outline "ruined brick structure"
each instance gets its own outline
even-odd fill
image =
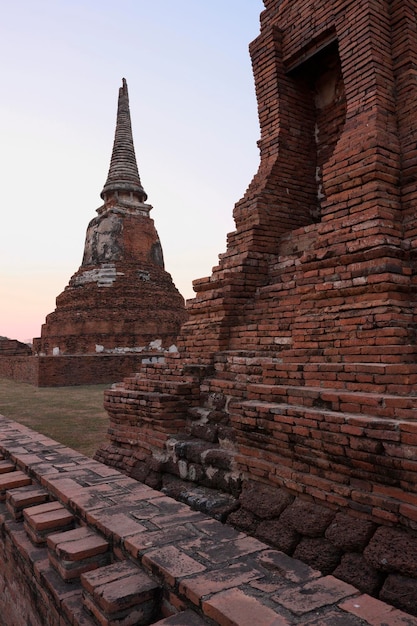
[[[14,339],[9,339],[5,337],[0,337],[0,357],[18,356],[22,356],[29,355],[32,353],[31,347],[27,344]]]
[[[200,486],[224,491],[223,518],[322,569],[373,593],[388,596],[386,577],[390,571],[397,589],[407,589],[409,605],[417,607],[417,573],[407,547],[407,536],[414,540],[417,529],[416,315],[415,306],[417,227],[415,208],[417,164],[417,51],[416,0],[334,0],[322,4],[308,0],[264,0],[260,36],[250,45],[261,129],[259,170],[234,210],[236,228],[210,277],[194,281],[196,297],[188,303],[189,321],[183,325],[178,342],[179,353],[166,358],[165,364],[148,365],[105,394],[105,406],[110,416],[109,441],[98,450],[97,458],[179,498],[210,508],[210,496]],[[370,537],[385,536],[378,545],[390,546],[390,531],[405,532],[401,564],[389,565],[372,557],[366,545]],[[362,542],[342,541],[341,533],[352,525]],[[270,505],[263,508],[259,492]]]
[[[119,91],[117,123],[109,173],[101,195],[104,203],[97,211],[98,215],[88,226],[82,265],[56,300],[56,310],[48,315],[39,339],[33,343],[38,354],[61,354],[65,355],[126,352],[147,348],[150,344],[167,349],[174,343],[180,327],[186,316],[183,298],[176,289],[169,273],[165,271],[162,249],[154,223],[149,214],[152,206],[146,203],[147,197],[139,176],[132,135],[127,85],[125,79]]]

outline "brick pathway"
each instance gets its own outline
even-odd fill
[[[191,626],[206,624],[226,626],[283,626],[296,624],[314,626],[417,626],[417,619],[358,591],[353,587],[331,576],[324,576],[302,563],[230,527],[222,524],[146,486],[26,428],[0,416],[0,451],[6,461],[0,471],[0,520],[4,536],[9,536],[16,550],[31,562],[31,576],[37,585],[46,587],[52,615],[59,615],[62,624],[90,626],[114,623],[115,615],[142,615],[140,620],[125,623]]]

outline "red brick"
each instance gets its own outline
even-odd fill
[[[371,626],[383,626],[386,624],[390,626],[417,626],[417,619],[407,614],[403,613],[384,603],[365,594],[358,597],[350,598],[339,604],[340,608],[347,612],[355,615],[364,620]]]
[[[32,483],[31,479],[22,471],[13,471],[4,474],[0,474],[0,501],[4,501],[6,498],[6,490],[12,489],[28,485]]]
[[[255,598],[247,595],[239,589],[231,589],[214,595],[210,599],[203,601],[202,606],[204,614],[215,621],[220,626],[252,626],[256,623],[265,626],[288,626],[291,622],[268,607]]]
[[[345,598],[355,595],[357,591],[355,588],[331,576],[327,576],[293,589],[286,590],[279,594],[273,597],[274,601],[297,615],[302,615],[311,611],[316,610],[322,607],[334,604]]]

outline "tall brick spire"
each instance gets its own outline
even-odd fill
[[[88,223],[82,263],[64,290],[56,299],[56,310],[48,315],[36,348],[39,354],[52,355],[95,354],[98,350],[113,354],[145,350],[155,341],[165,350],[174,343],[181,325],[187,317],[183,299],[176,288],[169,273],[165,271],[162,247],[153,219],[149,216],[152,206],[146,203],[147,195],[141,184],[136,161],[132,135],[127,86],[124,78],[119,94],[116,129],[109,173],[102,192],[103,205],[96,209],[97,215]]]
[[[141,183],[137,165],[132,134],[128,92],[126,78],[122,78],[122,86],[119,90],[117,118],[115,135],[111,160],[108,176],[101,195],[104,201],[108,200],[110,196],[116,195],[120,192],[134,194],[140,202],[146,202],[147,195],[143,188]]]

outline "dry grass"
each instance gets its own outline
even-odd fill
[[[0,414],[5,416],[76,450],[88,456],[92,457],[101,443],[105,441],[109,420],[107,413],[103,410],[103,391],[110,385],[97,385],[49,388],[40,388],[27,384],[0,378]]]

